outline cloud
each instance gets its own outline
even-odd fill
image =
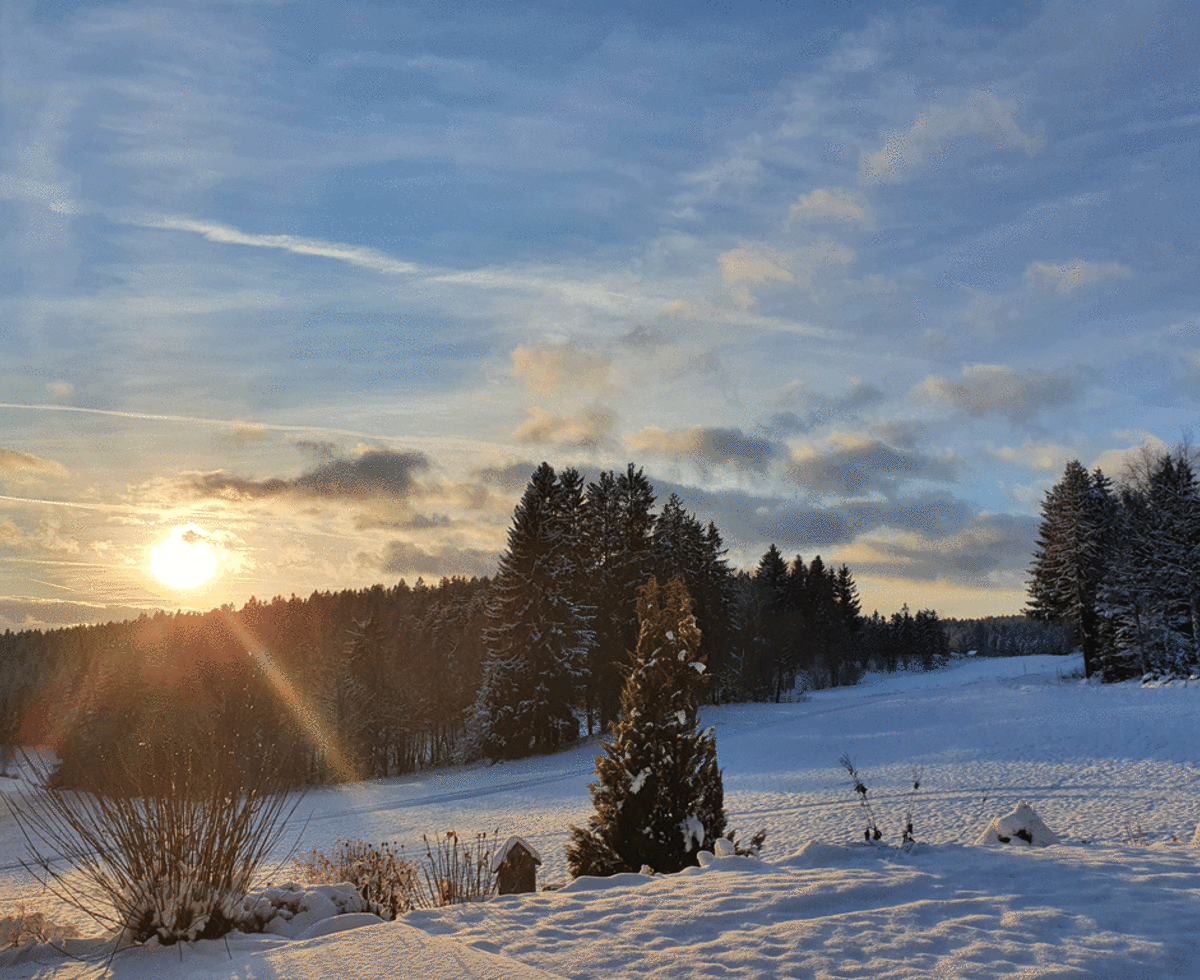
[[[946,492],[936,491],[917,496],[884,501],[850,502],[838,507],[858,535],[883,527],[915,533],[926,539],[938,539],[960,532],[973,518],[975,510],[969,503]]]
[[[777,406],[807,401],[810,407],[803,414],[792,411],[781,412],[772,416],[766,426],[768,432],[784,435],[808,432],[837,418],[853,415],[860,409],[881,403],[885,398],[884,392],[874,386],[855,379],[849,391],[842,395],[834,397],[821,394],[808,395],[804,383],[794,381],[785,386],[773,399]]]
[[[949,457],[935,457],[906,449],[899,449],[873,438],[841,434],[833,436],[822,449],[802,449],[795,451],[788,469],[788,477],[801,487],[812,492],[857,495],[873,491],[892,492],[901,480],[919,479],[949,482],[955,481],[960,464],[956,459]]]
[[[45,388],[49,397],[62,398],[68,397],[74,392],[75,387],[72,383],[64,381],[47,382]]]
[[[24,533],[16,523],[8,519],[0,521],[0,545],[11,548],[24,547],[26,539]]]
[[[960,383],[930,375],[911,390],[918,400],[946,400],[968,416],[1002,415],[1017,423],[1028,422],[1032,416],[1043,409],[1063,407],[1076,399],[1076,384],[1072,378],[1055,372],[1032,369],[1021,371],[1002,365],[975,365],[964,368]]]
[[[900,184],[912,179],[925,169],[933,158],[936,166],[947,145],[958,138],[972,137],[1005,150],[1020,150],[1030,156],[1041,150],[1042,140],[1023,132],[1016,122],[1017,106],[1015,100],[1003,99],[990,92],[973,89],[959,106],[932,106],[919,114],[910,127],[903,131],[885,131],[883,145],[874,152],[865,153],[860,159],[860,179],[865,183]]]
[[[608,444],[613,440],[611,434],[616,422],[615,415],[610,411],[596,407],[584,409],[574,414],[560,415],[549,413],[535,407],[529,410],[529,419],[513,432],[513,440],[525,444],[572,446],[591,449]]]
[[[800,195],[797,204],[790,209],[790,219],[794,222],[814,223],[831,222],[870,225],[874,222],[865,196],[858,192],[843,188],[818,188],[807,194]]]
[[[998,459],[1034,470],[1061,470],[1073,455],[1073,451],[1064,446],[1053,443],[1028,441],[1019,447],[1002,446],[998,447],[988,446],[988,452]]]
[[[808,245],[788,251],[783,251],[759,245],[744,245],[718,255],[723,283],[732,290],[735,302],[745,310],[757,305],[757,298],[747,289],[747,284],[762,286],[778,283],[796,286],[807,291],[813,291],[819,278],[827,276],[831,267],[845,267],[854,263],[857,254],[848,245],[828,239],[821,239]]]
[[[854,556],[853,569],[857,577],[880,576],[928,581],[953,581],[979,588],[1012,588],[1014,578],[1022,578],[1034,548],[1039,528],[1039,519],[1030,516],[1001,514],[981,514],[954,533],[934,539],[919,537],[896,540],[873,539],[864,543],[860,553]]]
[[[1035,262],[1029,265],[1024,275],[1024,282],[1032,288],[1050,291],[1064,297],[1071,296],[1076,292],[1105,282],[1131,278],[1131,269],[1116,262],[1094,263],[1077,259],[1062,265],[1042,262]]]
[[[759,246],[743,246],[720,254],[718,258],[723,280],[728,285],[747,283],[762,284],[772,281],[793,282],[795,277],[785,266],[791,262],[791,258],[775,250]]]
[[[259,424],[236,424],[227,431],[218,433],[216,438],[219,442],[237,446],[246,446],[260,444],[269,440],[271,431],[267,426]]]
[[[417,546],[403,541],[393,541],[388,544],[383,554],[374,561],[364,556],[368,563],[376,564],[381,572],[391,575],[403,575],[443,577],[481,577],[495,574],[498,557],[496,552],[473,549],[445,548],[436,553],[428,552]]]
[[[417,452],[398,452],[387,450],[369,450],[354,458],[337,457],[295,478],[275,478],[264,480],[254,480],[219,471],[192,475],[190,489],[201,497],[256,499],[290,495],[328,499],[409,498],[416,489],[414,474],[428,470],[430,461],[424,454]]]
[[[624,438],[625,444],[633,450],[657,452],[672,457],[686,457],[701,467],[730,464],[737,468],[763,472],[780,451],[779,444],[742,433],[739,429],[723,428],[708,428],[697,425],[686,429],[664,430],[656,426],[649,426],[638,432]]]
[[[508,491],[523,490],[539,464],[533,461],[518,460],[501,464],[495,464],[479,468],[473,471],[472,475],[476,478],[489,485],[496,486]]]
[[[22,481],[47,478],[60,479],[69,479],[71,474],[68,469],[58,462],[41,458],[21,451],[0,448],[0,479],[9,479]]]
[[[140,225],[147,227],[196,233],[213,242],[281,250],[304,255],[334,259],[359,267],[387,274],[411,274],[423,271],[421,267],[411,263],[399,261],[375,249],[286,235],[260,235],[243,232],[233,227],[212,222],[198,221],[181,217],[164,217],[143,220]]]
[[[542,395],[553,395],[565,390],[585,389],[599,393],[607,389],[611,360],[608,356],[567,344],[558,344],[538,349],[521,347],[512,352],[515,376],[521,377],[532,392]]]

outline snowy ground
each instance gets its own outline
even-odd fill
[[[39,950],[32,959],[0,967],[0,980],[31,977],[212,978],[339,977],[522,978],[864,977],[1081,978],[1200,977],[1200,849],[1191,845],[1200,814],[1200,688],[1099,687],[1060,678],[1081,666],[1077,657],[963,661],[937,674],[870,677],[860,687],[817,693],[805,704],[727,706],[706,712],[716,729],[732,827],[769,831],[762,862],[730,858],[668,878],[583,879],[562,890],[411,914],[401,923],[376,925],[299,942],[255,935],[173,949],[137,949],[118,954],[109,971]],[[311,793],[299,812],[312,813],[299,850],[329,849],[338,836],[419,845],[422,832],[521,834],[546,858],[540,882],[566,883],[566,828],[589,814],[594,743],[561,755],[494,766],[482,765]],[[0,920],[19,904],[91,931],[37,891],[19,868],[21,840],[8,815],[0,816]],[[1021,799],[1028,801],[1063,842],[1054,848],[976,847],[972,843],[992,818],[1013,809]],[[912,801],[915,835],[927,845],[909,852],[861,846],[864,815],[837,760],[847,752],[857,764],[887,843],[897,844],[915,771],[922,783]]]

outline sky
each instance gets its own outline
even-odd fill
[[[770,2],[588,3],[42,2],[7,0],[0,16],[0,628],[44,628],[297,594],[494,572],[517,500],[538,462],[594,475],[632,463],[723,535],[733,567],[754,567],[767,547],[852,568],[866,611],[928,608],[959,617],[1021,610],[1043,496],[1071,458],[1119,477],[1130,453],[1189,440],[1199,413],[1200,7],[1187,2]],[[208,546],[216,573],[195,588],[170,587],[151,571],[151,550],[169,538]]]

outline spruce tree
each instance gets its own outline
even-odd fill
[[[568,515],[571,508],[562,485],[547,462],[535,471],[514,514],[506,552],[501,556],[485,632],[487,659],[475,712],[484,754],[493,759],[521,757],[536,752],[553,751],[577,740],[580,729],[572,708],[583,682],[588,655],[593,641],[587,611],[571,600],[577,577]]]
[[[1093,479],[1076,459],[1067,464],[1062,480],[1047,492],[1042,505],[1043,514],[1028,587],[1030,597],[1028,612],[1031,618],[1069,623],[1075,629],[1083,652],[1085,675],[1090,678],[1098,668],[1101,654],[1100,639],[1099,588],[1106,572],[1113,531],[1113,505],[1106,478],[1098,472]]]
[[[621,712],[603,756],[596,759],[597,782],[590,785],[595,811],[584,828],[572,826],[566,854],[571,875],[607,875],[649,868],[669,874],[696,863],[696,852],[710,848],[725,832],[722,777],[717,765],[715,736],[698,728],[697,705],[706,667],[699,658],[700,638],[683,580],[675,578],[662,589],[653,578],[638,590],[639,639],[634,661],[621,696]]]
[[[630,463],[625,473],[604,472],[586,489],[586,519],[583,537],[585,562],[591,604],[595,607],[595,637],[585,698],[589,722],[598,713],[601,730],[610,728],[618,713],[623,680],[621,669],[629,651],[637,644],[636,589],[652,575],[653,489],[641,470]]]

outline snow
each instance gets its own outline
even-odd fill
[[[411,913],[392,924],[359,912],[317,920],[297,937],[234,934],[227,940],[125,950],[104,969],[108,949],[96,939],[61,940],[78,961],[35,944],[0,953],[0,979],[107,977],[125,980],[337,977],[347,980],[411,975],[443,980],[491,977],[629,978],[804,977],[827,978],[1093,978],[1200,977],[1200,840],[1191,846],[1200,816],[1200,686],[1093,685],[1061,678],[1079,668],[1079,658],[962,659],[943,671],[867,677],[859,687],[813,692],[806,703],[721,706],[703,711],[705,725],[715,725],[731,826],[742,836],[768,829],[761,860],[714,848],[705,865],[674,875],[629,874],[576,880],[559,889]],[[593,740],[572,751],[492,766],[482,764],[312,792],[300,808],[312,814],[297,852],[332,849],[337,838],[404,842],[411,857],[423,857],[421,833],[499,829],[499,841],[518,834],[542,855],[541,883],[567,883],[564,846],[570,823],[582,824],[592,812],[588,783],[601,743]],[[0,807],[0,924],[20,906],[88,936],[96,928],[39,891],[19,865],[23,843],[12,819]],[[1059,838],[1053,846],[973,846],[990,822],[1016,813],[1024,801]],[[836,760],[853,756],[885,839],[864,844],[861,807]],[[902,820],[911,800],[917,845],[901,845]],[[273,879],[283,883],[294,870],[284,865]],[[911,792],[915,770],[923,771],[920,791]]]
[[[512,835],[497,852],[491,863],[491,869],[493,873],[497,871],[507,858],[509,853],[515,845],[521,845],[538,865],[543,863],[541,856],[532,844],[517,835]]]
[[[994,818],[976,841],[976,845],[985,846],[999,846],[1006,845],[1044,847],[1060,843],[1058,837],[1044,822],[1027,802],[1022,800],[1013,811],[1005,815]]]

